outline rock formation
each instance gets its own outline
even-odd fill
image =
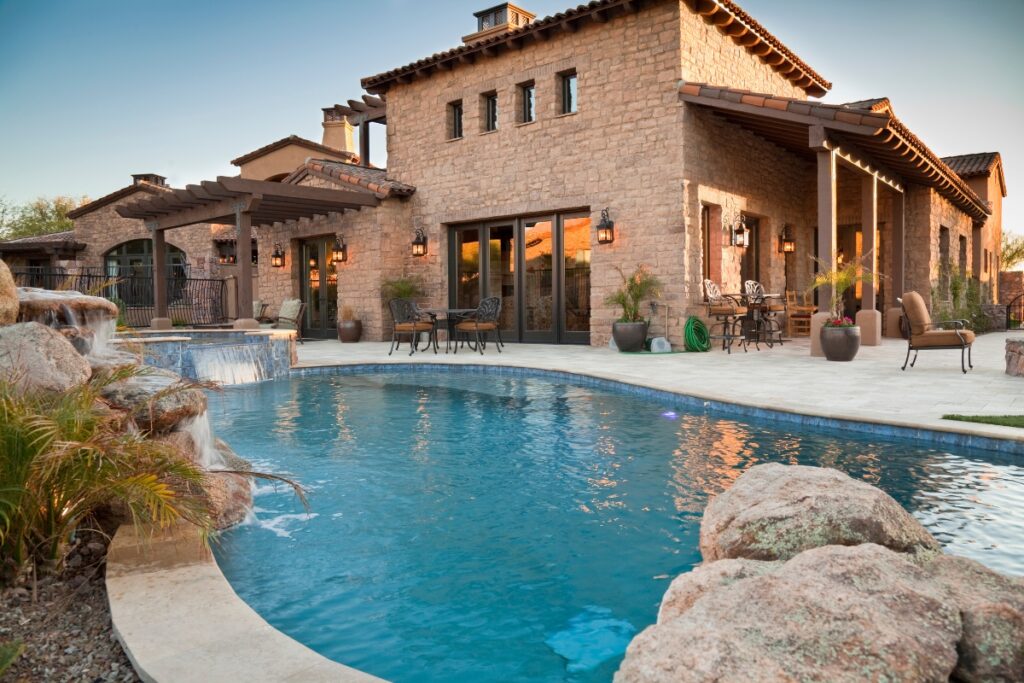
[[[164,432],[189,419],[203,414],[207,407],[207,399],[202,390],[191,386],[178,375],[172,372],[156,368],[146,368],[142,373],[109,385],[102,390],[103,397],[114,407],[130,411],[140,427],[152,433]]]
[[[12,324],[17,320],[19,309],[19,302],[17,290],[13,277],[6,263],[0,260],[0,326],[4,326]]]
[[[0,327],[0,379],[13,384],[24,391],[44,391],[61,393],[88,380],[91,375],[90,363],[77,351],[67,339],[56,330],[36,322],[27,322]]]

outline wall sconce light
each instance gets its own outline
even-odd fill
[[[336,238],[332,251],[332,263],[336,264],[346,262],[347,260],[347,246],[342,238]]]
[[[747,248],[750,244],[750,231],[746,224],[746,219],[741,214],[733,224],[730,230],[731,245],[742,248]]]
[[[279,243],[274,243],[274,249],[271,256],[271,266],[275,268],[280,268],[284,266],[285,255]]]
[[[779,238],[778,249],[779,253],[789,254],[795,252],[795,241],[789,234],[790,228],[788,224],[784,226],[782,233]]]
[[[614,223],[610,218],[608,209],[606,208],[601,211],[601,219],[597,227],[597,239],[599,244],[609,244],[613,242],[615,238],[614,233]]]
[[[427,253],[427,238],[426,234],[422,228],[416,228],[415,235],[411,245],[411,252],[412,256],[417,257],[425,256]]]

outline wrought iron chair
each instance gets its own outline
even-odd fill
[[[773,297],[768,297],[764,288],[760,282],[748,279],[744,284],[744,290],[748,300],[748,307],[756,307],[755,326],[755,345],[762,340],[771,348],[774,343],[783,344],[781,324],[777,315],[786,313],[786,302]]]
[[[275,329],[294,330],[297,332],[297,342],[304,343],[302,337],[302,327],[306,305],[305,303],[298,299],[286,299],[282,303],[277,316],[272,318],[263,318],[263,322],[268,320],[269,324],[262,324],[261,327],[266,327]]]
[[[423,332],[428,332],[429,336],[426,348],[430,348],[432,343],[436,355],[438,349],[436,317],[427,316],[419,310],[415,302],[410,299],[397,298],[389,301],[389,307],[394,321],[391,345],[389,349],[389,356],[400,346],[401,338],[406,335],[409,339],[410,349],[409,355],[413,355],[417,349],[420,336]]]
[[[734,297],[722,294],[718,285],[711,280],[704,280],[704,286],[706,298],[705,303],[708,317],[716,321],[712,326],[712,333],[709,338],[715,340],[722,339],[722,348],[731,354],[731,347],[734,340],[740,339],[746,353],[746,346],[742,336],[736,334],[737,325],[742,323],[742,319],[747,313],[747,307],[740,301]],[[714,329],[716,325],[721,327],[721,334],[714,334]]]
[[[500,353],[504,343],[501,337],[501,332],[499,323],[501,307],[501,299],[497,297],[489,297],[482,300],[477,309],[455,325],[455,329],[461,338],[456,341],[455,352],[457,353],[460,344],[469,344],[471,349],[476,350],[482,355],[486,344],[488,334],[492,332],[496,334],[496,347]],[[474,335],[475,341],[470,339],[470,334]]]
[[[908,291],[901,299],[897,299],[901,306],[906,325],[909,330],[907,355],[901,370],[906,370],[908,360],[911,368],[915,366],[919,350],[934,350],[938,349],[961,350],[961,368],[965,375],[969,366],[972,370],[971,349],[976,336],[973,331],[966,329],[967,320],[954,320],[933,322],[922,297],[917,292]],[[910,361],[910,352],[914,351],[914,359]]]

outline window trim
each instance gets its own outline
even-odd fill
[[[558,115],[563,116],[578,113],[579,109],[579,83],[577,70],[574,68],[558,73]],[[570,83],[575,83],[575,88],[570,87]],[[575,97],[573,97],[573,91],[575,91]]]
[[[534,80],[530,80],[517,84],[517,124],[525,124],[532,123],[537,121],[537,109],[536,84]],[[529,98],[526,97],[529,92]],[[528,113],[528,104],[530,105]],[[527,116],[529,112],[529,119]]]
[[[458,140],[464,137],[465,110],[464,109],[463,101],[460,99],[449,102],[447,106],[446,137],[447,140]]]
[[[499,128],[500,109],[499,104],[499,99],[497,91],[490,91],[481,94],[481,134],[496,132]]]

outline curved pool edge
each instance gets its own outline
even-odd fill
[[[926,425],[908,421],[861,416],[854,418],[837,415],[824,411],[813,414],[782,406],[766,406],[755,403],[744,403],[716,394],[691,391],[683,392],[658,383],[617,376],[613,373],[577,372],[525,364],[515,364],[500,362],[470,363],[423,360],[389,359],[376,362],[357,361],[293,367],[290,377],[356,374],[371,372],[392,372],[401,367],[435,371],[465,371],[568,380],[582,385],[622,391],[656,400],[677,402],[688,408],[711,411],[731,416],[760,419],[826,430],[831,429],[888,438],[906,439],[941,446],[992,451],[1007,455],[1024,456],[1024,434],[1013,428],[965,422],[949,423],[930,422]]]
[[[170,532],[141,539],[133,526],[124,524],[116,533],[107,554],[106,584],[113,631],[140,678],[148,683],[179,683],[236,680],[252,683],[263,681],[382,683],[382,679],[330,660],[272,627],[234,592],[196,528],[182,524]]]

